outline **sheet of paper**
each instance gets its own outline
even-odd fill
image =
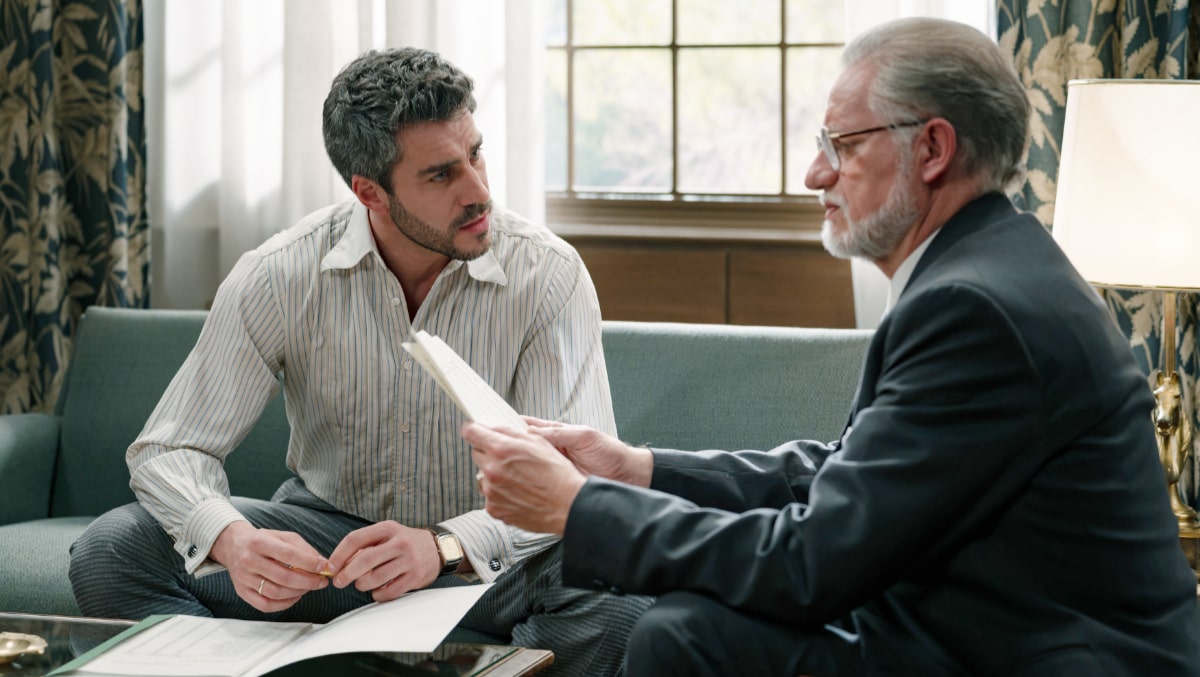
[[[402,344],[429,372],[442,388],[471,420],[487,425],[508,427],[518,430],[525,430],[527,426],[519,414],[444,341],[423,331],[418,331],[413,341]]]
[[[315,656],[349,652],[430,652],[437,648],[454,627],[486,591],[491,584],[471,585],[415,591],[390,602],[369,605],[343,615],[329,624],[316,626],[250,672],[249,677],[258,676],[284,665]]]
[[[156,675],[167,677],[258,677],[285,665],[319,656],[351,652],[428,653],[436,649],[479,598],[490,588],[490,584],[471,585],[415,591],[390,602],[365,606],[336,618],[328,624],[284,623],[185,616],[175,616],[148,627],[66,674],[93,676]]]
[[[84,665],[78,672],[83,674],[120,675],[165,675],[185,677],[215,677],[241,675],[252,669],[267,657],[283,648],[313,626],[306,623],[281,623],[205,618],[207,617],[175,616],[133,636]]]

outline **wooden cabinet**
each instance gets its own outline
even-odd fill
[[[850,263],[830,256],[818,242],[766,242],[703,240],[682,241],[661,239],[578,236],[567,236],[587,265],[596,286],[604,319],[618,320],[692,322],[779,326],[854,327],[855,319]]]

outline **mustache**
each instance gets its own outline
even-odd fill
[[[846,207],[844,201],[840,196],[831,195],[826,193],[822,193],[819,199],[820,203],[823,207],[834,206],[842,208]]]
[[[452,229],[456,231],[477,218],[491,211],[493,207],[493,202],[490,198],[488,201],[468,206],[464,211],[451,225]]]

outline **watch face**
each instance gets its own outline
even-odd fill
[[[463,559],[463,552],[460,544],[457,538],[452,534],[446,534],[438,535],[438,545],[444,560],[449,563]]]

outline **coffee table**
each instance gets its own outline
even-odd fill
[[[395,653],[356,653],[320,657],[282,668],[269,674],[279,677],[335,674],[346,677],[393,675],[415,677],[437,675],[441,677],[516,677],[534,674],[553,662],[553,652],[544,650],[494,645],[444,643],[431,654]],[[0,612],[0,631],[39,635],[48,645],[43,655],[25,655],[6,665],[0,663],[0,677],[43,676],[134,625],[132,621]]]

